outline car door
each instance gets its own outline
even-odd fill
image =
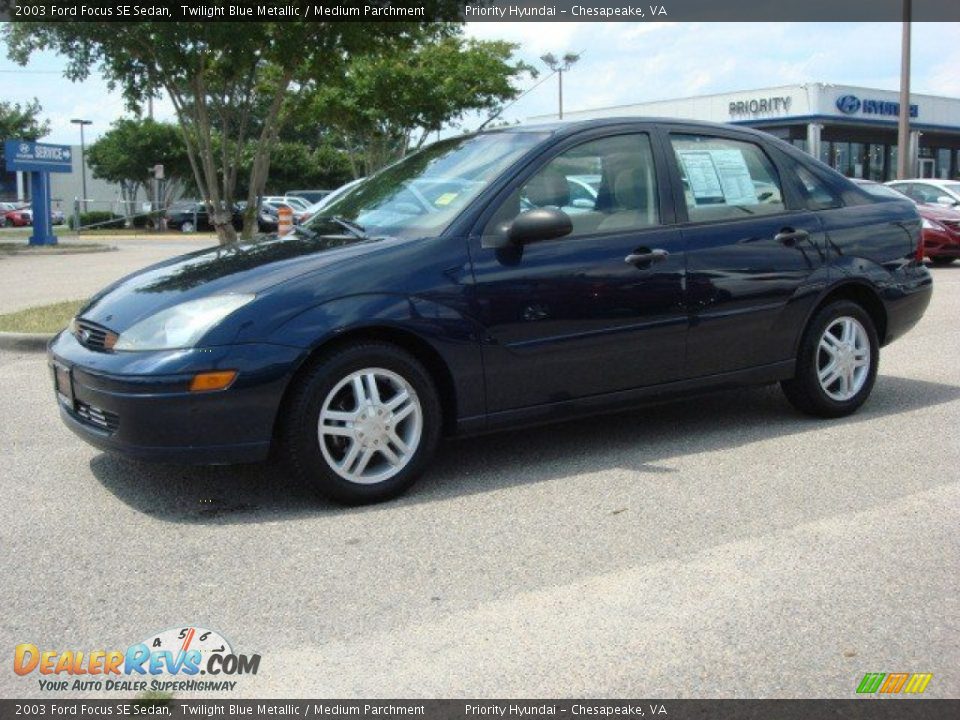
[[[686,323],[683,290],[684,260],[683,241],[675,224],[669,191],[661,177],[662,149],[648,131],[607,131],[565,141],[547,159],[523,173],[496,198],[471,241],[475,309],[487,335],[483,344],[488,409],[491,413],[619,391],[674,380],[683,375]],[[522,212],[545,207],[560,208],[569,215],[574,230],[562,238],[496,248],[498,233]],[[575,205],[570,195],[571,180],[598,177],[597,195],[581,194]]]
[[[817,216],[800,203],[794,178],[786,178],[761,143],[747,136],[679,129],[669,134],[671,167],[679,193],[676,201],[687,253],[687,301],[691,315],[687,347],[687,373],[690,378],[731,372],[791,359],[798,325],[802,320],[803,285],[824,262],[826,249],[824,232]]]

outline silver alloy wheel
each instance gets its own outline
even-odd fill
[[[194,223],[187,221],[181,224],[181,232],[185,233],[189,233],[195,230]]]
[[[818,345],[816,366],[819,383],[824,392],[832,399],[841,402],[850,400],[862,389],[870,373],[871,353],[870,340],[864,327],[856,318],[843,316],[832,321],[825,329]]]
[[[402,470],[410,461],[419,447],[423,426],[422,408],[416,392],[410,383],[398,374],[384,368],[366,368],[350,374],[337,383],[324,400],[318,419],[318,438],[322,453],[329,466],[342,478],[353,483],[374,484],[390,479]]]

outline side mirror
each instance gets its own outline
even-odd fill
[[[539,208],[522,213],[513,220],[507,229],[507,236],[510,242],[516,245],[558,238],[570,234],[573,229],[570,217],[564,212],[555,208]]]
[[[959,204],[958,201],[949,196],[943,195],[937,198],[937,204],[950,208],[957,206]]]

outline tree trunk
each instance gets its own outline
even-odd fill
[[[281,123],[280,114],[285,96],[293,77],[293,71],[287,70],[276,83],[275,92],[258,141],[252,165],[242,233],[243,239],[249,239],[254,233],[259,210],[258,201],[262,196],[270,165],[270,157],[273,146],[278,136]]]

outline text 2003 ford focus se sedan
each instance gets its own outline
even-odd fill
[[[876,198],[787,144],[757,132],[714,125],[621,119],[493,131],[439,142],[361,183],[289,237],[189,254],[139,272],[100,292],[50,345],[50,356],[63,419],[76,433],[99,448],[145,458],[210,463],[262,460],[273,446],[328,496],[353,502],[383,499],[404,490],[424,470],[442,434],[470,433],[621,407],[652,397],[724,386],[781,382],[789,400],[803,411],[831,418],[850,413],[866,400],[876,377],[880,348],[915,325],[929,303],[932,279],[919,260],[920,219],[911,201]]]

